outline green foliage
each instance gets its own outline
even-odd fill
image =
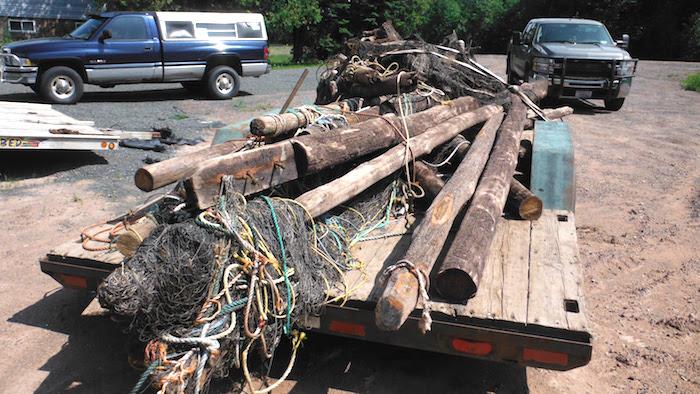
[[[700,92],[700,72],[689,75],[682,83],[682,85],[684,89],[693,91]]]

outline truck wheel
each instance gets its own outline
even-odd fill
[[[50,68],[41,74],[39,84],[40,94],[46,99],[54,103],[63,104],[72,104],[77,102],[83,94],[84,85],[81,76],[74,70],[68,67],[60,66],[56,66]]]
[[[237,95],[240,87],[240,78],[236,72],[231,67],[225,66],[217,66],[208,73],[207,82],[207,90],[212,97],[218,99],[229,99]]]
[[[617,111],[621,109],[624,103],[625,99],[623,98],[617,98],[615,99],[608,99],[604,100],[604,105],[606,110],[613,111]]]

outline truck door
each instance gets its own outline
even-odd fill
[[[521,41],[520,45],[514,45],[512,49],[511,66],[518,76],[526,80],[528,71],[526,67],[532,47],[533,38],[536,25],[535,23],[529,23],[525,28],[521,37]]]
[[[158,35],[153,17],[149,15],[120,15],[113,18],[97,33],[95,38],[96,42],[87,55],[86,68],[89,82],[101,84],[158,81],[162,80],[161,50]]]

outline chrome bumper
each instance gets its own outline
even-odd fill
[[[246,77],[250,76],[257,77],[269,73],[272,67],[266,62],[257,62],[255,63],[242,63],[242,76]]]
[[[32,66],[15,66],[11,64],[20,64],[19,57],[13,54],[2,53],[4,54],[0,54],[0,82],[12,83],[28,85],[35,84],[37,79],[38,67]]]

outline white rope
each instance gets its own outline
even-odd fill
[[[430,315],[431,310],[429,297],[427,291],[427,279],[426,275],[408,260],[403,259],[386,268],[383,273],[380,280],[383,281],[395,270],[401,268],[405,268],[417,278],[419,285],[419,289],[417,299],[417,303],[423,300],[423,309],[419,323],[419,329],[423,335],[424,334],[431,330],[432,319]]]
[[[425,164],[431,167],[438,168],[448,163],[453,157],[457,152],[460,147],[465,144],[470,144],[470,142],[465,140],[458,144],[447,158],[441,162],[437,164],[435,164],[425,161],[421,161]]]

